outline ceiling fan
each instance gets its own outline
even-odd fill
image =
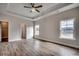
[[[35,3],[29,3],[32,5],[30,7],[28,6],[24,6],[24,8],[30,8],[31,8],[31,12],[36,12],[34,11],[39,12],[41,12],[37,9],[40,8],[44,7],[41,5],[35,6]]]

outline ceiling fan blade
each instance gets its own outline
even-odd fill
[[[39,10],[35,9],[37,12],[41,12]]]
[[[24,6],[24,8],[31,8],[33,7]]]
[[[34,8],[39,8],[44,6],[40,5],[38,6],[37,6]]]

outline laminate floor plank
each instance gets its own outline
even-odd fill
[[[0,45],[0,56],[78,56],[79,54],[79,50],[77,49],[72,48],[60,45],[52,43],[39,40],[35,39],[23,40],[23,39],[19,41],[9,42],[1,42]]]

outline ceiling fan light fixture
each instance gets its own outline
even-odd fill
[[[31,8],[31,12],[38,12],[39,14],[40,10],[37,8],[41,8],[43,6],[41,5],[35,6],[34,2],[33,4],[32,2],[30,7],[28,6],[24,6],[24,8]]]
[[[32,8],[31,10],[32,12],[36,12],[35,8]]]

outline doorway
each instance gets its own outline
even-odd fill
[[[2,21],[0,21],[0,32],[1,42],[8,42],[8,22]]]
[[[21,24],[21,37],[22,39],[26,39],[26,24]]]

